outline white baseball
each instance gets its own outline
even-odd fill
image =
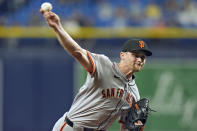
[[[47,11],[51,11],[52,9],[52,4],[48,2],[44,2],[41,6],[41,8],[44,12]]]

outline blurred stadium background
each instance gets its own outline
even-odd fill
[[[83,47],[93,52],[105,54],[115,61],[119,59],[119,54],[122,43],[129,38],[143,38],[150,46],[154,53],[152,57],[148,58],[147,63],[143,71],[136,74],[136,79],[141,93],[141,97],[148,97],[151,101],[151,107],[158,111],[152,114],[147,123],[146,131],[197,131],[197,100],[196,89],[197,83],[196,79],[197,69],[197,0],[49,0],[53,5],[53,11],[59,15],[65,28],[78,43]],[[84,71],[60,46],[53,31],[48,27],[39,12],[40,6],[45,1],[41,0],[0,0],[0,131],[50,131],[57,119],[62,116],[64,112],[68,110],[72,103],[73,97],[78,88],[83,82],[86,75]],[[119,129],[117,122],[110,128],[110,131],[118,131]]]

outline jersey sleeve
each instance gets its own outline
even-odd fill
[[[109,71],[110,66],[111,68],[112,63],[110,59],[106,56],[102,54],[98,54],[92,53],[88,51],[87,50],[87,54],[90,61],[92,65],[92,70],[87,70],[88,74],[89,72],[91,76],[93,76],[97,74],[97,75],[100,74],[105,74],[108,69]]]
[[[91,61],[92,69],[90,70],[86,69],[86,71],[92,75],[93,73],[94,75],[95,69],[95,58],[93,57],[96,57],[92,55],[94,54],[91,54],[88,50],[87,53],[90,63]]]

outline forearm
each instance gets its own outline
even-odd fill
[[[60,43],[66,51],[78,61],[88,72],[92,72],[92,64],[91,64],[87,55],[87,54],[86,50],[80,47],[71,37],[63,28],[61,25],[55,28],[53,28],[55,32]]]
[[[72,53],[78,52],[83,49],[71,38],[71,37],[64,29],[61,24],[59,25],[55,28],[53,28],[55,32],[60,43],[65,50],[72,55],[74,54]]]
[[[41,12],[49,26],[53,29],[56,34],[59,41],[63,48],[79,62],[84,68],[90,72],[92,72],[92,64],[89,60],[89,58],[87,54],[87,51],[79,46],[71,37],[64,29],[61,24],[60,19],[55,13],[51,12],[43,12],[41,9],[40,13]]]

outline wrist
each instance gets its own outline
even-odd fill
[[[51,28],[53,28],[53,29],[56,33],[60,32],[63,28],[60,22],[59,24],[58,24]]]

